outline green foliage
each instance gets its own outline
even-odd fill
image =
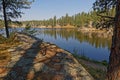
[[[25,28],[25,30],[30,30],[31,26],[30,24],[27,24]]]
[[[8,21],[9,25],[9,27],[12,27],[13,25],[16,26],[21,26],[23,24],[21,22],[15,21]],[[4,21],[2,20],[0,20],[0,28],[3,28],[4,26]]]
[[[31,27],[28,23],[22,32],[25,33],[29,34],[30,35],[35,35],[36,30],[33,28],[31,28]]]
[[[10,20],[21,17],[23,12],[21,12],[21,9],[26,9],[30,8],[30,4],[33,2],[29,0],[0,0],[0,17],[1,15],[0,19],[2,17],[4,17],[4,23],[6,30],[6,37],[9,38],[9,32],[8,25],[8,21],[12,21]],[[3,16],[2,14],[3,12]]]
[[[20,11],[22,10],[20,9],[26,9],[30,8],[30,4],[34,1],[33,0],[29,1],[31,0],[5,0],[5,6],[6,12],[7,20],[10,20],[14,18],[14,19],[22,16],[20,15],[24,13]],[[3,5],[2,7],[3,0],[0,0],[0,14],[2,14],[2,11]],[[0,15],[2,16],[4,15]]]
[[[0,36],[0,44],[11,44],[15,42],[17,42],[16,38],[15,40],[15,35],[16,34],[12,33],[10,34],[10,38],[8,39],[1,35]]]
[[[115,17],[114,19],[115,15],[116,10],[115,12],[117,1],[118,0],[96,0],[94,4],[93,3],[93,8],[96,12],[97,11],[98,16],[102,17],[99,19],[101,19],[99,23],[98,24],[99,27],[102,27],[100,26],[105,27],[109,27],[114,26]]]
[[[80,62],[85,68],[94,78],[96,80],[105,80],[105,76],[106,72],[107,71],[95,68],[92,67],[87,65],[86,64],[81,62],[80,59],[86,61],[88,61],[90,65],[91,62],[92,64],[91,65],[94,63],[94,64],[99,65],[104,65],[104,62],[105,62],[106,66],[105,64],[106,68],[108,64],[106,61],[102,61],[101,62],[99,61],[92,60],[84,55],[80,55],[75,53],[75,54],[72,55],[75,57],[79,62],[80,60]]]
[[[105,80],[106,75],[106,71],[103,71],[99,69],[95,69],[91,67],[87,67],[88,72],[96,79],[94,80]]]
[[[100,61],[95,60],[91,59],[83,54],[77,54],[79,53],[75,54],[77,53],[73,53],[73,56],[78,59],[81,59],[92,62],[96,64],[101,64],[107,67],[108,66],[108,62],[106,60]]]
[[[96,0],[94,4],[93,5],[94,10],[96,10],[100,12],[106,12],[110,10],[111,8],[115,8],[117,3],[117,0]]]
[[[29,23],[31,26],[36,26],[34,27],[43,26],[47,26],[45,27],[52,26],[54,29],[54,26],[58,25],[63,26],[69,25],[77,27],[86,27],[87,25],[87,28],[90,22],[94,23],[92,25],[92,26],[96,26],[99,21],[100,23],[100,19],[99,18],[101,17],[97,16],[97,15],[96,11],[92,11],[88,13],[82,12],[83,13],[79,13],[71,16],[68,15],[70,14],[66,14],[66,15],[61,17],[57,19],[55,15],[54,17],[47,20],[33,21],[27,21],[21,22],[26,25],[27,24]]]

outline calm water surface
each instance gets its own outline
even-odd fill
[[[75,30],[65,29],[35,29],[39,32],[36,33],[36,37],[40,38],[47,42],[51,42],[58,45],[60,47],[66,50],[71,52],[72,53],[76,53],[82,55],[84,55],[92,59],[102,61],[102,60],[106,60],[108,61],[110,51],[111,39],[111,38],[107,36],[102,34],[100,35],[93,33],[83,33],[79,31]]]
[[[82,55],[84,55],[90,58],[91,59],[102,61],[103,60],[107,60],[108,62],[110,50],[111,41],[111,37],[110,37],[106,35],[101,34],[89,33],[84,33],[76,30],[70,29],[44,29],[36,28],[35,30],[37,31],[35,36],[39,38],[44,40],[46,42],[51,42],[68,51],[72,53],[76,53]],[[0,33],[5,33],[4,30],[1,30]],[[20,31],[23,29],[18,29],[16,30]]]

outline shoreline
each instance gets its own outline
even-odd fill
[[[15,45],[17,46],[12,47],[12,44],[11,47],[6,50],[11,54],[10,61],[0,63],[1,65],[0,70],[0,74],[1,78],[7,79],[11,78],[13,79],[20,78],[32,80],[33,78],[38,79],[44,80],[47,78],[53,80],[51,79],[67,80],[68,78],[70,79],[79,80],[82,78],[84,78],[86,80],[94,80],[93,78],[85,69],[70,53],[60,48],[54,44],[52,43],[41,42],[41,39],[39,42],[39,39],[35,38],[32,36],[26,34],[20,33],[15,33],[15,38],[13,39],[18,39],[20,40],[20,44]],[[14,71],[15,73],[16,74],[12,75]],[[78,74],[82,76],[77,76]],[[20,77],[20,73],[22,73],[21,75]],[[23,72],[18,72],[21,71]],[[27,70],[27,75],[26,73]],[[29,70],[30,68],[30,72]],[[38,75],[40,76],[37,76]]]

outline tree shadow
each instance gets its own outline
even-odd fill
[[[44,43],[40,40],[38,40],[34,38],[34,40],[32,44],[29,48],[23,49],[28,46],[23,47],[19,47],[19,46],[13,51],[18,51],[18,53],[15,53],[16,55],[13,60],[13,63],[9,64],[12,65],[11,68],[8,73],[3,80],[75,80],[74,76],[77,77],[81,76],[80,72],[85,70],[84,69],[80,67],[83,67],[78,65],[80,64],[75,60],[74,60],[73,56],[69,53],[60,48],[53,44],[48,43]],[[28,43],[25,41],[29,40],[33,40],[32,39],[28,39],[27,40],[28,36],[22,36],[23,40],[20,37],[22,35],[18,35],[22,42]],[[26,51],[21,55],[23,56],[18,56],[20,55],[20,51]],[[72,74],[74,73],[75,75]],[[29,42],[28,44],[30,44]],[[86,78],[85,80],[87,80]]]
[[[34,43],[29,47],[31,48],[26,49],[24,54],[15,53],[16,55],[14,58],[13,62],[10,63],[11,67],[8,72],[8,73],[4,78],[3,80],[27,80],[27,78],[33,78],[34,76],[34,69],[33,68],[36,57],[40,50],[40,49],[39,45],[40,46],[42,42],[41,40],[37,40],[34,38],[35,39]],[[22,50],[25,50],[23,49],[18,47],[15,51],[19,51],[18,52]],[[26,40],[26,38],[23,39]],[[19,54],[19,58],[18,56]],[[10,67],[10,66],[7,66],[9,67]]]

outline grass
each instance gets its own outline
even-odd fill
[[[0,35],[0,44],[14,44],[14,43],[18,42],[18,40],[14,38],[16,38],[16,35],[13,33],[11,33],[9,38],[3,37],[5,36]]]
[[[102,65],[107,67],[108,65],[107,61],[104,60],[100,62],[100,61],[93,60],[87,57],[83,54],[81,55],[74,53],[73,55],[80,63],[81,64],[82,64],[85,69],[93,76],[95,80],[105,80],[106,71],[101,69],[95,68],[91,67],[93,66],[88,66],[87,63],[82,62],[81,60],[83,60],[88,62],[90,62],[88,63],[92,65],[93,63],[97,65]]]
[[[5,36],[0,35],[0,62],[2,62],[4,60],[9,60],[10,56],[10,52],[7,51],[7,49],[11,49],[9,48],[14,47],[20,44],[19,40],[16,36],[14,32],[12,32],[11,34],[10,32],[10,37],[9,38],[3,37]],[[30,29],[32,28],[28,26],[28,28],[27,26],[23,32],[25,32],[32,35],[33,33],[34,35],[35,30],[34,29]]]
[[[88,57],[87,57],[83,54],[79,55],[81,54],[77,54],[75,53],[73,54],[72,54],[75,58],[80,59],[81,59],[92,62],[97,64],[101,64],[107,67],[108,66],[108,62],[106,60],[100,61],[95,60],[91,59]]]
[[[106,71],[102,71],[101,69],[97,69],[90,67],[86,66],[86,68],[85,65],[84,66],[90,74],[94,77],[95,80],[105,80],[106,75]]]
[[[16,37],[14,33],[11,33],[10,36],[10,38],[5,38],[4,36],[0,35],[0,63],[4,62],[5,61],[9,61],[11,56],[10,57],[10,52],[8,52],[8,50],[6,49],[8,49],[19,44],[20,44],[18,39],[16,39]]]

